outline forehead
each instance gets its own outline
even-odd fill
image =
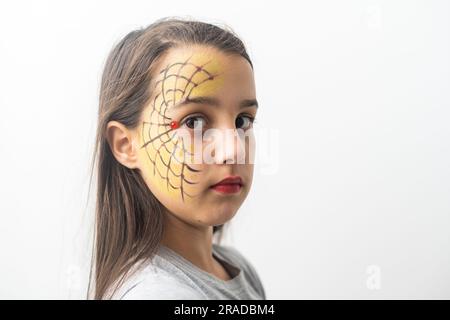
[[[159,63],[154,76],[154,85],[155,92],[171,95],[171,102],[173,103],[187,97],[202,96],[217,96],[242,98],[240,97],[250,98],[254,97],[255,93],[253,71],[248,61],[240,55],[234,54],[226,54],[215,48],[206,46],[195,45],[170,49]]]

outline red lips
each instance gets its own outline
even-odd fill
[[[211,188],[219,192],[227,194],[232,193],[236,193],[240,191],[242,187],[242,181],[241,177],[237,176],[231,176],[222,180],[218,183],[212,186]]]
[[[240,176],[230,176],[226,178],[217,183],[218,184],[213,185],[213,187],[219,185],[236,184],[242,185],[242,180]]]

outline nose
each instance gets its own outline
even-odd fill
[[[216,129],[218,134],[214,141],[214,150],[213,154],[215,163],[218,164],[230,164],[243,163],[245,156],[245,140],[243,140],[238,130],[234,127],[227,126],[229,127],[218,128]]]

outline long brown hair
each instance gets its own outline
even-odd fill
[[[156,250],[161,240],[163,231],[163,207],[149,189],[140,174],[139,170],[125,167],[115,159],[106,138],[106,130],[108,122],[114,120],[129,128],[136,128],[142,111],[151,96],[150,84],[152,79],[152,68],[168,49],[193,44],[201,44],[213,46],[225,53],[242,55],[253,66],[243,43],[228,26],[219,27],[208,23],[188,19],[167,17],[158,20],[147,27],[132,31],[116,44],[107,58],[102,76],[101,82],[96,140],[92,162],[91,181],[94,170],[97,175],[96,207],[93,255],[88,290],[88,298],[105,299],[108,292],[112,295],[133,267],[147,258],[151,258]],[[212,228],[221,235],[223,225]]]

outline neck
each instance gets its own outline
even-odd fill
[[[172,214],[168,213],[165,214],[164,231],[161,243],[167,247],[173,250],[188,260],[195,265],[204,270],[213,273],[216,267],[215,261],[212,255],[212,250],[213,226],[196,226],[183,221]]]

